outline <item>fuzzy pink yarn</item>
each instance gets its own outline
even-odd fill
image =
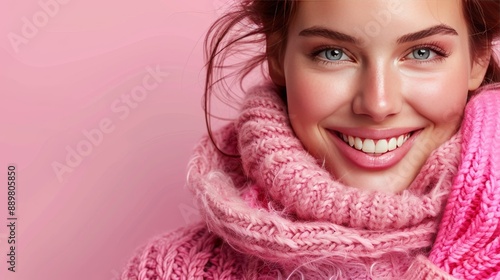
[[[500,130],[500,96],[497,90],[487,89],[469,103],[470,110],[466,111],[463,125],[462,162],[459,172],[454,182],[454,186],[447,205],[436,242],[430,255],[430,260],[456,277],[462,279],[491,279],[495,275],[500,279],[500,146],[498,134]]]
[[[500,191],[498,185],[498,155],[495,155],[500,137],[495,135],[500,123],[498,108],[500,99],[493,90],[482,93],[469,102],[460,132],[433,152],[410,187],[399,195],[365,191],[345,186],[334,179],[302,146],[289,125],[285,107],[272,87],[267,85],[255,89],[248,95],[238,121],[216,133],[224,151],[241,154],[241,159],[225,157],[216,151],[207,138],[198,145],[189,166],[188,185],[197,197],[204,222],[157,238],[140,250],[130,263],[121,279],[263,279],[294,278],[317,279],[432,279],[495,279],[500,269],[499,250]],[[439,221],[448,195],[449,199],[440,228]],[[440,233],[434,243],[438,227]],[[431,256],[426,257],[432,246]]]

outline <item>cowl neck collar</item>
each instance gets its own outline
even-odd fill
[[[214,135],[224,151],[241,154],[241,158],[230,158],[219,153],[206,136],[198,146],[189,164],[188,185],[197,197],[201,213],[209,229],[221,237],[236,250],[268,261],[279,262],[285,259],[300,264],[306,260],[327,256],[346,259],[375,259],[391,253],[408,253],[425,250],[431,246],[438,227],[438,221],[459,163],[461,137],[458,133],[432,153],[409,188],[398,194],[366,191],[344,185],[331,176],[304,148],[290,126],[285,106],[272,86],[264,85],[253,89],[248,93],[239,116],[237,120],[217,131]]]

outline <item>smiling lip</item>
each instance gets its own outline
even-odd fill
[[[341,154],[348,160],[354,164],[365,169],[374,170],[379,170],[389,168],[401,161],[411,148],[415,139],[421,130],[413,128],[403,128],[387,130],[362,130],[358,129],[329,130],[332,139],[338,148]],[[392,142],[390,148],[381,148],[384,152],[372,150],[375,144],[383,140],[387,143]],[[349,141],[343,141],[348,136],[352,136],[349,138],[356,138],[356,144],[353,143],[353,139],[346,139]],[[394,140],[390,141],[393,137],[398,142],[394,148]]]

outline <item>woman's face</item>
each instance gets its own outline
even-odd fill
[[[293,129],[308,151],[321,161],[334,177],[349,185],[361,188],[389,192],[398,192],[408,187],[432,151],[452,136],[459,126],[469,90],[478,88],[484,75],[484,67],[474,63],[469,51],[467,27],[462,11],[461,0],[329,0],[325,1],[300,1],[295,19],[288,29],[288,40],[281,70],[287,90],[288,110]]]

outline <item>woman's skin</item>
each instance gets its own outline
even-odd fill
[[[432,151],[451,137],[459,127],[469,91],[478,88],[484,76],[487,62],[477,64],[470,53],[467,28],[461,5],[462,0],[348,0],[330,0],[326,1],[301,1],[295,18],[289,27],[284,59],[270,58],[270,67],[274,81],[286,86],[289,114],[293,129],[308,151],[324,163],[327,169],[345,184],[365,189],[393,192],[399,192],[408,187]]]

